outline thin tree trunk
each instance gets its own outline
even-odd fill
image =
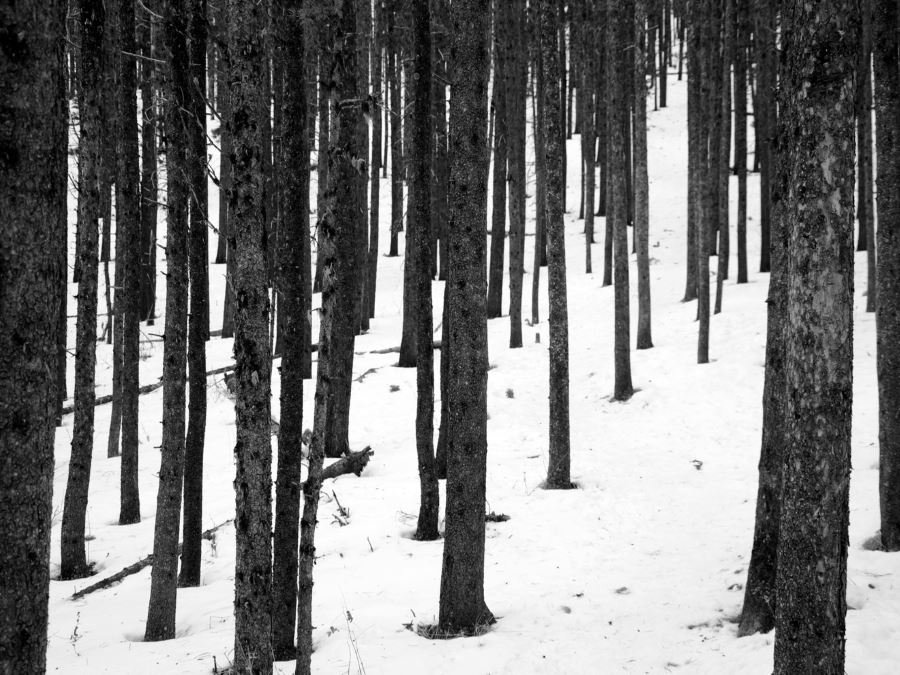
[[[140,202],[141,254],[141,305],[140,318],[152,324],[155,312],[156,268],[156,239],[158,187],[156,133],[157,127],[156,107],[154,103],[156,86],[154,36],[156,21],[151,11],[155,6],[154,0],[144,0],[145,15],[140,23],[139,39],[141,52],[140,66],[140,89],[142,106]]]
[[[875,0],[874,45],[876,139],[878,158],[878,187],[877,276],[878,299],[876,307],[877,365],[879,400],[879,429],[880,471],[879,484],[882,546],[889,551],[900,551],[900,409],[900,202],[898,190],[900,183],[900,127],[896,115],[900,91],[900,77],[898,73],[898,42],[896,28],[899,16],[896,3],[889,0]]]
[[[735,7],[735,50],[734,82],[735,92],[735,129],[734,133],[735,161],[738,191],[737,196],[737,283],[748,283],[747,244],[746,232],[747,228],[747,69],[748,40],[749,34],[749,0],[736,0]]]
[[[304,282],[303,268],[309,266],[309,255],[303,244],[309,233],[309,148],[306,117],[308,109],[304,65],[305,51],[303,23],[298,11],[303,5],[303,0],[280,0],[276,6],[277,56],[284,68],[281,158],[282,196],[282,219],[278,235],[278,269],[282,294],[280,310],[283,320],[283,347],[280,373],[281,389],[273,560],[272,627],[273,650],[276,661],[295,658],[295,629],[297,614],[298,544],[301,486],[301,455],[303,428],[303,358],[310,348],[304,337],[306,320],[303,299],[309,291]]]
[[[494,57],[492,101],[492,107],[494,111],[493,166],[492,212],[491,219],[490,254],[488,268],[487,319],[501,317],[504,258],[505,254],[507,209],[507,186],[509,146],[508,100],[507,91],[511,77],[508,71],[506,44],[509,38],[505,35],[511,28],[508,24],[508,11],[501,0],[493,2],[494,22],[493,51]]]
[[[335,432],[331,431],[329,416],[345,417],[350,408],[341,411],[338,387],[345,386],[349,405],[349,382],[355,333],[353,329],[353,306],[358,296],[358,271],[361,260],[359,243],[365,223],[365,201],[363,197],[366,175],[357,171],[355,164],[366,154],[364,119],[359,104],[344,104],[337,109],[335,142],[328,152],[330,181],[326,195],[326,218],[321,229],[326,264],[334,272],[323,278],[320,345],[315,400],[313,435],[310,448],[308,476],[303,488],[304,504],[300,527],[298,605],[296,674],[307,675],[311,672],[312,640],[312,602],[315,525],[323,459],[328,450],[327,436],[343,433],[336,443],[346,448],[346,430],[335,423]],[[342,0],[336,21],[344,40],[328,47],[334,54],[338,101],[358,100],[357,51],[354,32],[357,24],[356,3],[352,0]]]
[[[522,347],[522,311],[524,272],[526,215],[526,133],[527,75],[528,71],[525,22],[526,7],[523,0],[507,0],[503,2],[506,19],[506,26],[503,32],[503,45],[506,52],[506,102],[508,149],[509,259],[509,282],[510,348]]]
[[[48,606],[54,458],[54,422],[58,409],[58,366],[61,299],[66,287],[67,100],[65,94],[66,2],[28,0],[4,4],[3,64],[0,68],[0,108],[3,112],[3,159],[0,163],[0,293],[0,397],[0,530],[4,534],[0,555],[0,669],[5,673],[45,673],[48,630]],[[91,85],[91,61],[89,57],[87,85]],[[91,4],[86,17],[93,17]]]
[[[189,405],[184,460],[184,514],[181,568],[178,582],[180,586],[198,586],[200,582],[204,448],[207,411],[206,342],[209,338],[208,211],[206,117],[207,0],[191,0],[189,8],[190,54],[189,75],[192,83],[189,113],[187,117],[187,140],[189,148],[186,154],[190,212],[189,235],[190,314],[188,320],[188,339]]]
[[[647,0],[635,0],[635,41],[634,64],[635,71],[634,90],[634,193],[635,207],[634,236],[637,255],[638,291],[638,314],[637,349],[653,348],[651,325],[651,302],[649,248],[649,189],[647,135],[646,90],[644,73],[645,53],[643,47],[646,39],[644,30],[647,16]]]
[[[379,251],[380,191],[382,154],[382,123],[384,104],[384,80],[382,68],[383,60],[382,51],[382,30],[383,12],[381,0],[376,0],[373,25],[372,52],[371,56],[373,101],[372,106],[372,136],[370,178],[370,217],[366,300],[367,304],[364,310],[371,319],[375,316],[375,308]]]
[[[542,0],[539,4],[540,42],[544,69],[543,90],[538,92],[545,102],[544,130],[547,173],[547,203],[549,316],[550,329],[549,344],[549,457],[546,487],[550,489],[571,489],[572,485],[570,475],[569,381],[568,317],[565,258],[564,205],[562,197],[565,188],[563,167],[564,157],[562,147],[565,142],[564,118],[560,114],[564,91],[557,86],[564,63],[557,48],[557,36],[560,32],[557,0]]]
[[[535,32],[531,37],[535,54],[534,60],[533,91],[534,110],[533,119],[533,131],[535,151],[535,236],[533,264],[531,322],[536,325],[540,320],[539,311],[540,270],[542,259],[542,242],[546,228],[547,206],[546,181],[547,183],[545,134],[544,127],[545,108],[544,97],[539,94],[544,90],[543,59],[539,41],[539,33]],[[533,24],[537,25],[537,13],[535,9]]]
[[[629,265],[627,241],[627,218],[629,197],[627,183],[629,155],[625,147],[629,142],[629,94],[633,81],[628,75],[634,71],[627,65],[631,55],[625,46],[632,42],[633,26],[628,10],[617,0],[607,0],[607,35],[608,127],[609,205],[608,219],[612,222],[614,248],[615,328],[614,353],[614,399],[627,400],[634,393],[631,377],[630,353]]]
[[[98,242],[98,221],[100,217],[100,138],[101,130],[99,113],[103,73],[107,66],[102,47],[105,11],[101,0],[80,0],[81,26],[81,78],[82,104],[79,111],[80,119],[78,224],[79,229],[78,254],[81,272],[78,291],[78,315],[77,319],[74,404],[75,408],[71,455],[64,502],[61,532],[61,559],[60,578],[66,580],[90,575],[85,549],[85,524],[94,436],[94,386],[95,382]]]
[[[163,424],[159,478],[154,529],[154,557],[145,638],[147,642],[174,638],[177,588],[178,546],[184,464],[185,432],[185,382],[188,292],[188,218],[189,184],[187,156],[189,116],[191,101],[187,39],[188,13],[185,0],[166,0],[163,7],[164,40],[167,63],[165,111],[167,179],[167,214],[165,338],[163,360]]]

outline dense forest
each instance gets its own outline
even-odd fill
[[[43,673],[665,673],[888,674],[900,663],[900,4],[891,0],[4,0],[0,10],[0,675]]]

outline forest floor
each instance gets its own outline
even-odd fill
[[[419,495],[414,437],[415,370],[396,368],[397,353],[372,353],[400,342],[403,257],[379,259],[377,308],[370,332],[356,340],[350,433],[354,450],[370,444],[376,453],[362,477],[344,476],[323,486],[314,605],[316,673],[417,673],[490,675],[530,673],[771,673],[773,634],[737,639],[735,619],[740,610],[753,532],[759,456],[768,274],[759,274],[758,175],[749,176],[749,284],[736,285],[736,244],[732,244],[731,277],[725,284],[724,311],[711,319],[711,364],[696,365],[696,303],[681,303],[685,285],[686,169],[685,84],[670,78],[670,108],[649,112],[650,238],[654,349],[631,352],[635,394],[627,403],[613,402],[613,289],[602,285],[604,220],[597,220],[597,243],[592,248],[594,274],[585,274],[583,224],[578,219],[580,139],[569,141],[566,231],[570,333],[572,473],[578,490],[549,492],[539,488],[547,468],[548,389],[546,268],[541,271],[541,323],[525,327],[525,348],[508,350],[508,317],[489,321],[490,346],[487,510],[508,515],[509,521],[487,524],[485,599],[499,621],[483,636],[443,641],[424,639],[409,628],[436,620],[443,543],[412,541]],[[97,568],[93,578],[50,584],[49,670],[68,673],[209,673],[229,665],[233,647],[234,528],[226,524],[203,544],[202,586],[179,590],[175,641],[143,643],[151,569],[73,602],[71,594],[152,552],[162,408],[162,389],[140,398],[142,523],[117,526],[120,460],[105,457],[110,405],[96,408],[96,438],[88,511],[88,556]],[[878,466],[874,315],[865,313],[865,253],[856,254],[855,370],[846,671],[852,675],[892,674],[900,660],[900,557],[863,548],[878,528]],[[234,516],[234,409],[221,376],[210,378],[204,480],[204,529]],[[60,525],[72,431],[71,415],[57,431],[51,573],[58,578]],[[141,383],[156,382],[162,371],[162,317],[155,326],[143,326]],[[211,265],[211,329],[221,328],[225,265]],[[230,364],[233,341],[214,337],[208,344],[208,368]],[[534,220],[530,185],[524,307],[530,307]],[[110,392],[111,348],[98,345],[98,395]],[[383,181],[381,251],[387,251],[390,189]],[[632,343],[637,335],[636,271],[632,255]],[[435,282],[435,332],[438,337],[443,282]],[[313,383],[306,381],[304,414],[311,427]],[[278,420],[279,380],[274,374],[272,408]],[[217,191],[211,183],[211,220],[217,222]],[[158,309],[164,308],[164,277],[160,276]],[[293,673],[293,663],[280,663],[276,672]],[[731,180],[733,224],[737,181]],[[74,345],[74,319],[69,320],[69,344]]]

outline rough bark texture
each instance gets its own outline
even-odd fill
[[[775,101],[778,76],[778,51],[776,43],[778,1],[774,0],[757,0],[754,15],[754,43],[756,50],[756,93],[754,105],[755,129],[759,159],[760,183],[760,210],[761,244],[760,272],[769,272],[771,201],[771,185],[774,173],[774,159],[772,149],[777,121]]]
[[[543,59],[539,41],[537,13],[537,9],[530,9],[533,13],[530,41],[534,55],[533,80],[533,130],[535,153],[535,238],[532,277],[531,318],[532,324],[538,324],[540,319],[539,310],[540,270],[542,262],[542,248],[541,244],[546,228],[547,206],[546,183],[546,157],[544,123],[544,97],[536,94],[544,89]]]
[[[526,130],[527,74],[528,66],[526,44],[525,17],[526,10],[524,0],[503,0],[504,19],[507,24],[503,32],[503,47],[506,52],[506,104],[508,148],[509,260],[509,282],[510,348],[522,347],[522,316],[526,207]]]
[[[231,116],[226,121],[233,138],[232,166],[233,184],[229,194],[229,246],[234,255],[235,338],[234,343],[237,389],[235,401],[237,437],[235,446],[236,544],[234,664],[236,672],[268,675],[272,670],[271,621],[271,471],[270,390],[271,364],[268,321],[270,307],[266,282],[265,199],[262,169],[262,136],[259,121],[267,107],[261,87],[266,55],[263,6],[239,0],[228,0],[228,41],[230,49]]]
[[[371,56],[373,101],[372,106],[372,130],[370,160],[370,203],[369,216],[370,220],[365,299],[367,303],[364,310],[371,319],[375,316],[375,307],[379,250],[380,189],[382,154],[381,156],[384,100],[384,90],[382,36],[382,19],[383,15],[382,0],[376,0],[374,9],[373,32],[371,43],[372,52]]]
[[[492,204],[490,246],[488,269],[487,315],[489,319],[501,316],[502,301],[503,269],[506,239],[508,150],[508,100],[506,94],[507,81],[509,77],[506,63],[505,34],[510,28],[505,23],[504,9],[500,2],[495,2],[493,7],[494,17],[493,45],[494,63],[493,74],[492,107],[494,115],[492,193]]]
[[[738,635],[743,636],[772,630],[775,625],[775,582],[781,503],[782,468],[788,440],[787,389],[785,365],[787,306],[789,213],[786,209],[785,196],[790,175],[792,145],[776,143],[773,147],[773,159],[777,161],[772,193],[773,207],[770,244],[771,271],[767,299],[767,332],[763,397],[763,422],[754,535]]]
[[[626,184],[628,169],[627,153],[629,118],[628,92],[633,88],[629,74],[633,71],[627,62],[632,58],[627,46],[632,42],[633,28],[627,7],[617,0],[607,0],[607,50],[608,111],[607,118],[609,183],[608,192],[609,199],[607,217],[612,223],[614,247],[614,283],[615,289],[614,312],[614,399],[627,400],[633,393],[631,374],[630,355],[629,267],[627,237],[628,190]]]
[[[488,0],[456,0],[451,7],[451,54],[452,94],[450,110],[450,260],[447,285],[450,359],[448,366],[448,426],[446,527],[440,593],[439,623],[441,630],[470,632],[494,619],[484,600],[484,565],[485,539],[484,505],[486,481],[487,436],[486,432],[487,338],[485,299],[485,231],[487,200],[487,170],[484,160],[486,138],[488,71],[489,63],[487,22]]]
[[[579,69],[578,105],[580,125],[576,123],[581,135],[581,150],[583,169],[582,191],[585,243],[585,272],[592,274],[592,251],[591,247],[594,242],[594,210],[596,186],[595,178],[596,170],[596,136],[594,124],[595,112],[594,90],[596,69],[596,44],[600,30],[598,22],[598,14],[592,2],[583,2],[581,8],[583,25],[578,32],[580,45],[579,49],[582,60]]]
[[[141,303],[140,318],[151,324],[155,313],[156,279],[156,241],[158,185],[156,132],[157,128],[157,117],[154,96],[156,88],[154,39],[153,34],[156,29],[156,18],[149,12],[156,7],[154,0],[145,0],[143,6],[147,8],[140,24],[139,38],[141,54],[140,65],[140,88],[142,105],[141,144],[140,212],[141,244]]]
[[[560,115],[563,90],[558,85],[561,67],[557,39],[559,28],[558,0],[542,0],[539,5],[540,42],[544,71],[544,89],[537,94],[543,97],[545,105],[544,125],[545,153],[547,172],[547,208],[549,316],[549,459],[546,486],[552,489],[567,489],[571,487],[570,472],[568,321],[565,257],[564,207],[562,197],[565,187],[563,170],[564,118]]]
[[[897,115],[900,98],[900,76],[898,72],[897,3],[893,0],[875,0],[874,41],[876,137],[878,160],[878,189],[877,276],[878,298],[876,313],[877,337],[877,365],[879,396],[880,498],[882,544],[886,550],[900,551],[900,191],[900,120]]]
[[[403,156],[402,133],[401,76],[400,39],[397,25],[398,0],[386,0],[386,11],[388,16],[387,85],[389,92],[391,195],[391,216],[389,256],[398,256],[398,232],[402,230],[403,214],[403,177],[402,172]]]
[[[284,67],[281,157],[282,205],[283,217],[278,230],[278,266],[281,294],[280,312],[283,317],[280,410],[273,561],[272,635],[274,656],[278,661],[294,658],[297,588],[303,420],[303,357],[310,347],[304,340],[305,317],[303,303],[304,295],[310,291],[304,286],[303,267],[309,265],[309,254],[304,255],[303,240],[309,236],[309,145],[307,136],[304,28],[298,12],[303,8],[303,0],[280,0],[276,7],[276,22],[278,53]]]
[[[98,0],[82,0],[80,7],[81,19],[81,87],[78,220],[78,255],[81,271],[78,292],[78,313],[76,327],[75,419],[73,428],[72,449],[63,510],[61,533],[61,579],[71,579],[89,575],[84,543],[86,512],[93,447],[96,319],[97,307],[98,223],[100,215],[100,122],[99,113],[102,73],[106,66],[102,45],[104,17],[103,3]]]
[[[817,3],[789,2],[782,7],[784,53],[779,102],[778,143],[792,145],[785,209],[789,219],[786,360],[789,422],[781,497],[782,503],[776,582],[775,674],[816,673],[843,674],[847,579],[853,336],[853,263],[854,81],[860,18],[854,1],[828,0]]]
[[[336,127],[328,153],[329,169],[326,216],[319,227],[323,251],[323,276],[320,344],[315,401],[313,435],[310,450],[308,476],[303,489],[304,504],[300,527],[297,641],[296,673],[307,675],[311,672],[312,641],[312,598],[316,516],[323,458],[329,451],[328,442],[347,450],[347,429],[350,383],[355,335],[353,306],[358,296],[358,276],[361,259],[359,241],[365,226],[365,122],[360,105],[355,32],[357,7],[354,0],[342,0],[336,20],[343,39],[328,47],[334,59],[334,71]],[[346,407],[342,409],[341,396],[345,396]]]
[[[413,48],[413,108],[411,118],[411,149],[409,161],[410,175],[410,208],[412,217],[407,232],[408,241],[411,240],[416,274],[415,282],[417,307],[417,403],[415,424],[418,468],[420,483],[420,505],[415,538],[421,540],[433,540],[438,538],[439,492],[435,465],[433,431],[434,407],[434,352],[432,344],[433,318],[431,279],[431,179],[433,148],[431,120],[432,62],[430,7],[427,2],[416,2],[412,8]]]
[[[863,0],[860,4],[862,16],[862,32],[863,38],[860,42],[857,84],[857,108],[859,194],[857,211],[859,226],[859,243],[858,250],[867,250],[867,265],[866,312],[875,312],[877,302],[876,246],[875,225],[873,143],[872,113],[873,101],[872,68],[872,33],[873,27],[872,4],[871,0]]]
[[[651,325],[650,259],[649,248],[649,190],[647,136],[646,89],[645,64],[646,60],[645,45],[645,28],[647,13],[647,0],[635,0],[634,99],[633,130],[634,148],[634,238],[637,256],[638,290],[638,310],[637,349],[653,348]]]
[[[174,639],[177,584],[178,545],[184,463],[185,433],[185,379],[188,293],[188,210],[189,196],[187,155],[189,115],[191,101],[187,39],[188,15],[185,0],[167,0],[163,7],[164,38],[167,63],[165,109],[167,178],[166,297],[163,366],[163,412],[159,480],[154,528],[154,556],[145,641]]]
[[[135,11],[134,0],[119,0],[117,7],[119,19],[118,82],[117,102],[120,125],[118,134],[117,159],[118,180],[116,194],[117,240],[123,239],[121,250],[124,255],[116,260],[116,275],[119,286],[117,304],[123,304],[122,321],[121,424],[120,524],[131,524],[140,521],[140,506],[138,480],[139,429],[138,425],[140,313],[141,307],[141,271],[140,179],[139,181],[135,59]]]
[[[39,1],[8,3],[0,13],[0,30],[4,35],[4,56],[0,64],[0,245],[0,425],[0,529],[4,536],[0,559],[0,673],[38,675],[46,670],[50,539],[54,461],[54,422],[58,411],[57,370],[61,302],[66,286],[66,192],[67,102],[65,96],[65,1]]]
[[[187,167],[190,201],[189,240],[190,309],[188,328],[189,407],[185,445],[183,542],[179,580],[180,586],[196,586],[200,584],[203,478],[203,464],[207,405],[206,342],[209,338],[208,209],[206,120],[207,0],[191,0],[189,22],[190,54],[189,75],[192,83],[187,132],[188,136]]]

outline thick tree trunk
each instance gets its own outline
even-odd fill
[[[607,0],[607,50],[608,112],[607,116],[609,185],[608,221],[612,222],[614,248],[615,324],[614,353],[614,399],[627,400],[633,393],[630,358],[629,266],[627,240],[627,217],[629,197],[627,188],[628,154],[625,147],[629,142],[629,95],[633,82],[628,75],[634,71],[627,65],[632,53],[626,47],[631,43],[634,30],[628,10],[617,0]]]
[[[4,535],[0,553],[0,673],[39,675],[46,671],[51,524],[54,459],[54,423],[58,409],[58,371],[61,300],[66,288],[67,104],[65,86],[66,3],[61,0],[7,3],[3,10],[4,36],[4,60],[0,70],[0,108],[3,112],[3,159],[0,164],[0,308],[0,476],[0,530]]]
[[[163,426],[154,536],[154,556],[145,641],[174,639],[177,585],[178,545],[184,463],[185,433],[185,381],[188,293],[188,207],[189,199],[188,152],[191,98],[187,39],[188,15],[185,0],[166,0],[163,6],[164,40],[168,66],[165,90],[166,109],[167,215],[165,336],[163,362]]]
[[[236,541],[235,626],[234,662],[236,672],[268,675],[272,670],[271,615],[271,467],[270,394],[271,361],[268,320],[270,308],[266,277],[266,260],[263,177],[261,173],[262,134],[257,121],[267,108],[261,84],[266,56],[263,7],[256,4],[230,0],[228,4],[228,42],[232,50],[230,61],[231,115],[226,120],[233,138],[232,166],[234,183],[228,194],[230,223],[229,252],[234,254],[235,339],[234,343],[237,389],[235,406],[237,434],[235,451]]]
[[[275,660],[287,660],[295,657],[295,638],[301,481],[301,454],[303,427],[303,357],[309,350],[309,343],[305,341],[304,296],[310,292],[304,283],[303,267],[309,267],[309,254],[302,244],[309,234],[309,164],[310,152],[307,133],[307,100],[304,65],[305,51],[303,22],[298,13],[304,0],[281,0],[276,7],[278,53],[284,68],[281,158],[282,202],[283,217],[278,234],[278,268],[281,292],[280,312],[283,317],[283,348],[280,374],[281,387],[275,517],[272,610],[272,637]]]
[[[880,501],[882,546],[889,551],[900,551],[900,191],[900,123],[897,118],[897,107],[900,100],[900,77],[898,73],[897,3],[892,0],[875,0],[874,41],[876,138],[878,158],[878,186],[877,277],[878,299],[876,308],[878,389],[879,393]]]
[[[447,291],[450,358],[447,388],[448,406],[447,493],[445,538],[440,593],[439,627],[448,632],[471,632],[494,619],[484,600],[484,563],[485,541],[484,509],[487,443],[486,425],[487,355],[487,333],[485,299],[485,265],[487,190],[487,170],[484,160],[487,112],[487,89],[489,61],[487,21],[488,0],[455,0],[451,7],[451,58],[452,96],[450,110],[450,226],[452,230]]]
[[[100,125],[101,85],[106,63],[103,48],[104,7],[100,0],[82,0],[80,5],[81,19],[81,81],[82,101],[80,116],[78,227],[78,254],[81,272],[78,293],[78,312],[76,332],[75,416],[73,429],[72,448],[64,504],[61,531],[61,579],[72,579],[87,576],[91,572],[86,559],[84,538],[86,513],[93,447],[95,382],[98,242],[98,221],[100,217]]]
[[[179,586],[198,586],[200,582],[202,520],[203,472],[207,400],[206,385],[206,342],[209,338],[208,218],[207,158],[206,143],[206,100],[207,0],[190,0],[190,54],[189,75],[193,83],[187,131],[187,171],[190,200],[189,245],[190,311],[188,322],[189,407],[184,460],[184,508],[183,541]]]
[[[784,53],[779,105],[778,146],[792,145],[786,208],[789,215],[786,365],[788,395],[786,415],[790,421],[783,467],[782,502],[776,581],[775,675],[802,673],[843,674],[847,579],[853,340],[853,266],[854,82],[860,18],[854,1],[828,0],[817,3],[791,2],[782,7]]]
[[[563,66],[557,46],[557,36],[560,32],[557,0],[541,0],[539,5],[540,41],[544,70],[544,89],[538,93],[545,101],[544,131],[547,174],[547,206],[549,317],[549,459],[546,487],[552,489],[568,489],[572,487],[570,476],[569,377],[568,324],[563,193],[565,189],[563,166],[564,154],[562,147],[565,142],[564,118],[560,115],[563,92],[557,85]]]

